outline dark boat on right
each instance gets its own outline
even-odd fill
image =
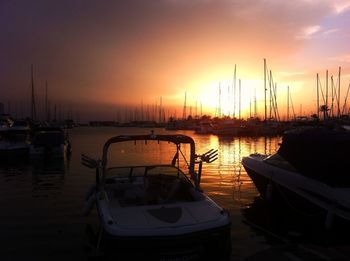
[[[253,154],[243,158],[242,163],[244,167],[256,186],[262,198],[295,207],[304,212],[323,213],[325,228],[331,229],[334,223],[335,218],[346,221],[350,221],[350,166],[349,162],[350,136],[350,132],[341,128],[311,127],[304,127],[285,132],[280,147],[276,153],[272,155]]]

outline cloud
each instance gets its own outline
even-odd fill
[[[346,54],[342,55],[334,57],[331,57],[328,59],[339,62],[340,63],[350,63],[350,54]]]
[[[348,10],[349,10],[350,6],[350,1],[348,0],[335,0],[337,1],[332,1],[333,3],[333,7],[335,11],[336,14],[339,14],[344,12]]]
[[[322,25],[324,19],[333,15],[336,7],[344,14],[348,1],[333,2],[322,0],[313,1],[307,0],[284,1],[274,0],[189,0],[77,1],[13,0],[0,2],[0,23],[5,26],[0,28],[0,48],[1,52],[0,67],[0,88],[21,90],[29,84],[29,65],[34,62],[37,82],[44,82],[47,78],[52,93],[62,100],[75,99],[99,102],[103,101],[114,102],[135,100],[135,92],[141,97],[176,95],[179,89],[186,89],[196,79],[202,79],[210,75],[213,81],[220,81],[221,75],[233,73],[233,65],[237,62],[239,71],[245,66],[250,75],[255,71],[261,72],[262,57],[266,57],[273,66],[287,71],[288,57],[300,52],[311,39],[322,33],[326,36],[338,32],[337,25],[327,26]],[[1,92],[7,100],[11,91]],[[298,59],[298,67],[305,61]],[[303,55],[301,59],[307,59],[307,55]]]
[[[327,30],[321,33],[325,36],[329,36],[328,35],[336,33],[340,31],[340,29],[338,28],[334,28]]]
[[[309,26],[302,28],[301,32],[296,36],[298,37],[296,38],[307,39],[311,37],[321,30],[321,26],[317,25],[312,25],[314,26]]]

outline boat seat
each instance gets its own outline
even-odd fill
[[[176,201],[176,195],[178,191],[179,191],[182,186],[182,182],[178,179],[174,179],[171,184],[167,189],[166,193],[166,197],[164,198],[159,198],[159,203],[167,203],[171,202]]]

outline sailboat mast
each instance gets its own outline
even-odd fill
[[[252,101],[250,97],[249,104],[249,118],[253,117],[252,116]]]
[[[254,117],[257,118],[257,106],[256,91],[256,87],[254,90]]]
[[[143,98],[141,100],[141,121],[144,121],[144,111]]]
[[[186,113],[187,115],[186,110],[186,106],[187,92],[185,92],[184,106],[183,109],[183,118],[184,120],[188,117],[187,116]]]
[[[35,120],[36,118],[36,112],[35,101],[34,84],[33,66],[33,65],[32,63],[31,68],[31,116],[32,120]]]
[[[219,83],[219,92],[218,107],[218,116],[220,119],[221,115],[221,83]]]
[[[339,67],[338,78],[338,117],[342,116],[340,114],[340,81],[341,71],[341,67]]]
[[[273,96],[272,91],[273,85],[272,72],[270,69],[269,74],[269,99],[270,97],[269,101],[270,103],[269,110],[269,118],[271,121],[272,117],[273,101]]]
[[[235,65],[234,72],[233,87],[234,88],[233,93],[234,91],[233,96],[233,118],[235,118],[235,114],[236,102],[236,63]]]
[[[349,84],[346,95],[344,101],[343,107],[342,110],[342,114],[345,114],[345,110],[347,105],[347,100],[349,92],[350,86],[350,82]]]
[[[331,76],[331,117],[334,117],[334,94],[335,96],[334,92],[335,94],[334,87],[334,83],[333,76]]]
[[[264,93],[265,109],[265,116],[264,120],[266,123],[267,117],[267,105],[266,94],[267,90],[266,85],[266,60],[264,57]]]
[[[241,120],[241,79],[239,79],[239,120]]]
[[[287,86],[287,121],[289,121],[289,86]]]
[[[326,110],[326,116],[328,113],[328,70],[326,70],[326,96],[325,100]]]
[[[49,119],[48,110],[48,84],[46,80],[45,91],[45,113],[46,121],[50,120]]]
[[[159,113],[159,123],[163,122],[162,121],[162,95],[160,98]]]
[[[319,77],[318,72],[316,76],[317,88],[317,108],[316,112],[317,112],[318,119],[320,118],[319,111]]]

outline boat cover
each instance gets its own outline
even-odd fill
[[[350,138],[350,131],[331,129],[323,127],[312,127],[310,128],[302,128],[293,130],[285,133],[280,147],[278,153],[294,167],[299,172],[303,175],[307,176],[326,183],[331,186],[340,187],[350,187],[350,166],[349,162]]]

